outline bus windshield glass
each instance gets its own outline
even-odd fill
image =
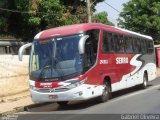
[[[32,47],[30,61],[30,79],[37,81],[53,81],[69,79],[77,76],[81,74],[82,70],[82,58],[80,54],[79,55],[78,47],[79,41],[82,35],[71,35],[73,36],[57,37],[53,38],[44,40],[34,40]]]

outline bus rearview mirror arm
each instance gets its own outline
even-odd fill
[[[32,43],[28,43],[23,45],[19,48],[18,54],[19,58],[19,61],[22,61],[24,50],[32,45]]]
[[[80,39],[78,49],[79,47],[79,54],[83,54],[85,51],[85,44],[88,37],[89,39],[89,35],[86,35],[84,36]]]

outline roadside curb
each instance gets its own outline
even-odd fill
[[[1,113],[0,112],[0,117],[7,116],[5,115],[9,115],[19,112],[23,112],[24,111],[24,107],[22,106],[23,107],[19,107],[12,110]]]
[[[0,112],[0,117],[10,114],[12,114],[20,112],[27,111],[32,108],[36,107],[40,107],[46,105],[52,104],[52,102],[47,102],[43,103],[36,103],[28,105],[15,108],[12,110],[1,113]]]

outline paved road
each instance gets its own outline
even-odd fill
[[[78,120],[87,119],[85,120],[92,119],[104,119],[108,118],[111,120],[115,118],[115,119],[119,119],[127,117],[122,115],[127,113],[132,114],[159,114],[159,116],[148,116],[149,117],[153,117],[156,119],[160,119],[160,78],[157,79],[149,83],[149,87],[147,89],[143,90],[138,87],[136,87],[129,89],[117,92],[113,94],[113,99],[105,103],[99,103],[94,99],[86,101],[81,102],[71,103],[67,106],[65,107],[61,107],[59,106],[55,103],[43,106],[30,109],[28,111],[17,114],[19,115],[19,119],[17,120],[33,120],[31,119],[38,120],[54,120],[52,119],[61,120],[70,120],[74,119]],[[132,117],[143,118],[143,120],[146,116],[129,116]],[[110,115],[112,114],[120,114],[118,115]],[[88,114],[89,115],[84,115],[84,114]]]

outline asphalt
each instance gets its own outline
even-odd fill
[[[27,93],[23,95],[19,95],[19,97],[14,97],[11,99],[7,101],[1,101],[0,104],[0,116],[3,116],[9,114],[13,114],[19,112],[27,111],[28,109],[33,108],[38,106],[39,108],[39,106],[48,105],[52,103],[33,103],[30,97],[29,92],[27,92]],[[158,75],[156,76],[160,76],[160,69],[158,69]],[[152,84],[156,84],[156,80],[155,82],[152,82]]]
[[[40,107],[32,108],[28,109],[28,111],[14,114],[18,116],[18,120],[70,120],[100,120],[114,120],[124,119],[126,120],[133,119],[154,120],[160,120],[160,78],[157,79],[149,83],[149,87],[146,89],[142,89],[138,87],[136,87],[129,89],[117,92],[113,94],[113,99],[112,99],[105,103],[97,103],[96,99],[80,102],[75,104],[71,104],[67,106],[63,107],[60,107],[55,104],[47,105]]]

